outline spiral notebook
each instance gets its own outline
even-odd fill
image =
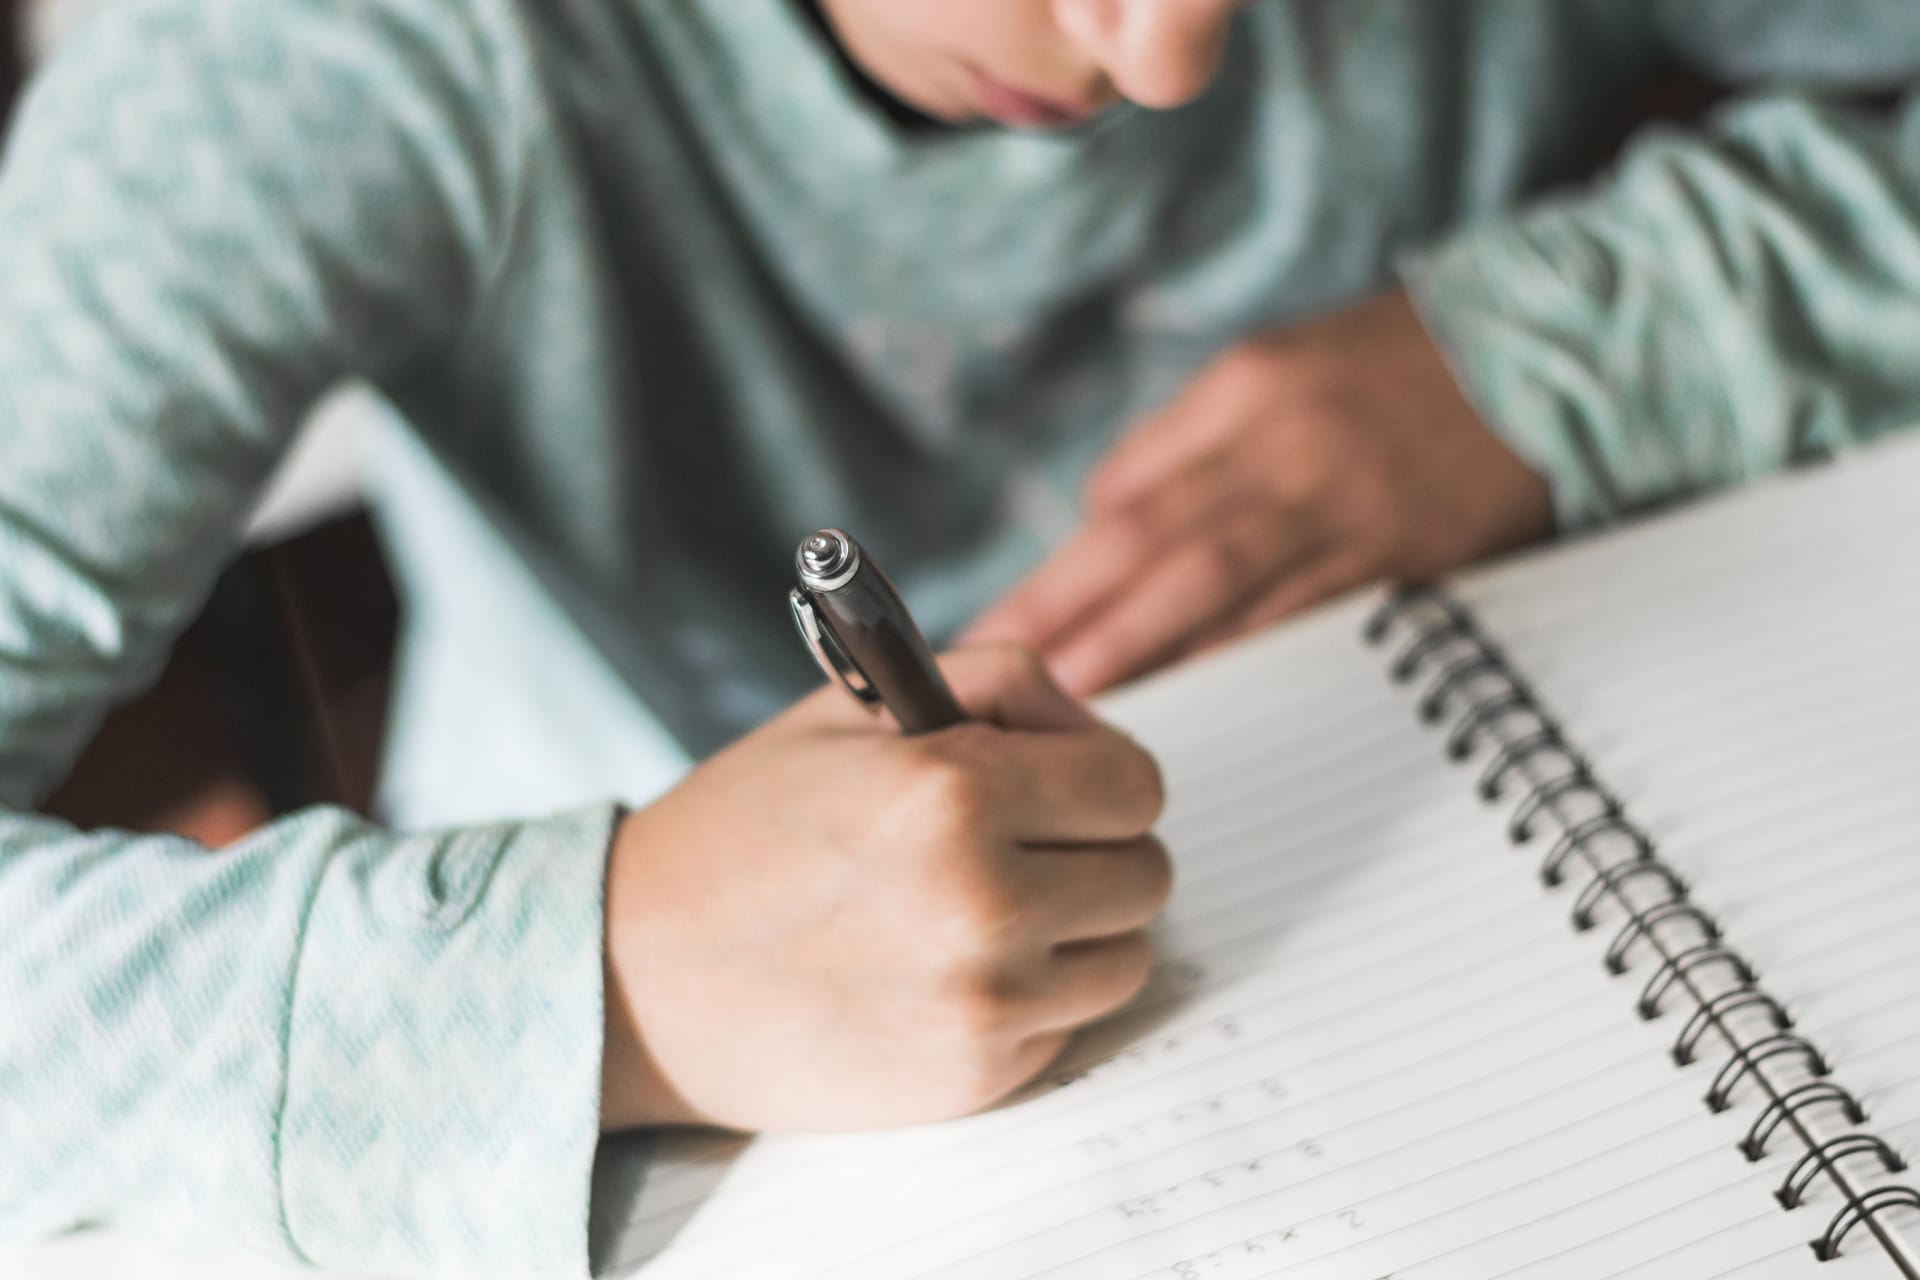
[[[872,1280],[1411,1280],[1920,1277],[1920,1183],[1905,1162],[1920,1146],[1920,440],[1883,447],[1611,534],[1466,576],[1443,588],[1348,601],[1114,697],[1104,709],[1161,756],[1172,796],[1162,830],[1181,872],[1152,986],[1135,1008],[1085,1033],[1049,1074],[1003,1108],[953,1123],[865,1136],[674,1139],[644,1162],[602,1161],[600,1202],[612,1271],[658,1277]]]

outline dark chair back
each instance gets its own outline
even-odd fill
[[[3,137],[12,105],[24,76],[24,30],[23,5],[16,0],[0,0],[0,137]]]

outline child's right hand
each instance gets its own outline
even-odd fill
[[[834,688],[823,689],[703,764],[666,797],[623,821],[611,853],[607,894],[607,1040],[603,1076],[603,1128],[695,1121],[745,1129],[853,1129],[946,1118],[978,1110],[1019,1086],[1055,1056],[1072,1029],[1124,1005],[1145,983],[1151,957],[1143,928],[1166,902],[1172,875],[1164,849],[1147,833],[1163,806],[1160,776],[1150,756],[1062,692],[1029,654],[1008,647],[957,652],[941,664],[975,723],[908,739]]]

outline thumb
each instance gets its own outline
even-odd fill
[[[1099,728],[1102,722],[1082,703],[1058,684],[1035,653],[1022,645],[998,643],[959,648],[941,657],[940,666],[961,705],[972,718],[988,721],[1005,728],[1034,731],[1073,732]]]

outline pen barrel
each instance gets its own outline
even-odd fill
[[[933,732],[962,722],[966,716],[940,672],[931,649],[910,618],[885,574],[869,560],[864,560],[849,580],[839,587],[811,592],[815,605],[829,618],[836,640],[865,675],[907,735]]]

